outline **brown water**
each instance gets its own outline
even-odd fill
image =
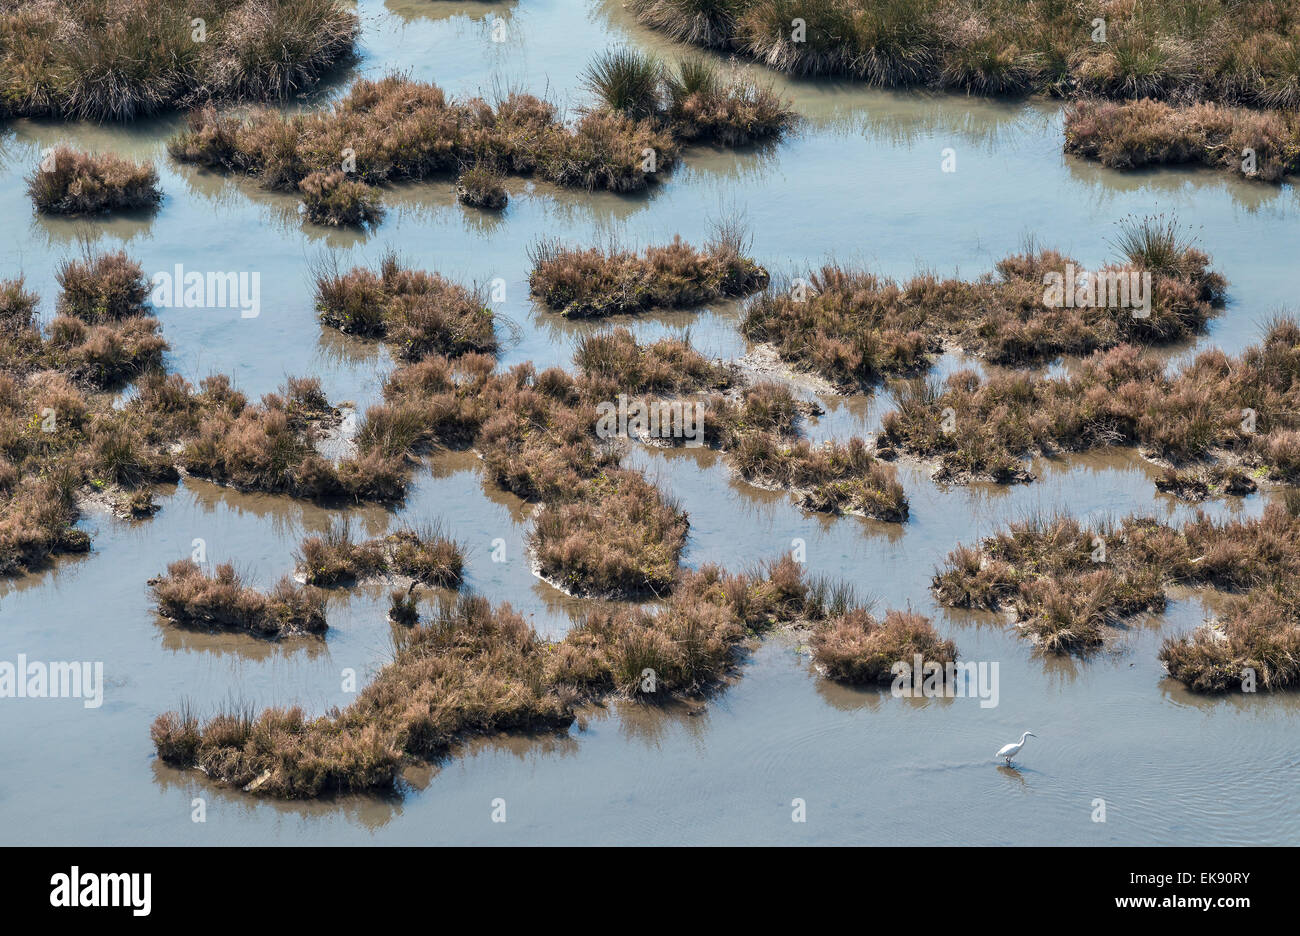
[[[1035,843],[1296,843],[1300,822],[1292,791],[1300,714],[1294,694],[1198,698],[1164,677],[1155,656],[1161,640],[1204,620],[1203,595],[1180,595],[1165,614],[1137,622],[1091,659],[1043,659],[997,616],[939,609],[927,589],[932,570],[950,549],[1037,510],[1101,519],[1141,510],[1179,521],[1190,509],[1154,492],[1151,467],[1124,450],[1035,465],[1040,481],[1015,488],[943,486],[902,465],[913,514],[905,526],[802,513],[785,493],[758,490],[733,478],[718,455],[705,451],[635,450],[628,459],[681,499],[692,520],[685,562],[745,567],[804,541],[811,571],[849,579],[864,597],[929,614],[965,659],[1000,663],[1000,705],[982,709],[974,699],[906,700],[823,681],[790,634],[755,644],[736,682],[709,700],[662,709],[622,703],[591,711],[567,736],[486,740],[440,765],[409,771],[402,794],[288,805],[261,801],[158,763],[147,735],[152,717],[188,698],[203,713],[225,703],[300,704],[313,712],[348,703],[341,674],[351,667],[363,684],[391,653],[381,588],[333,592],[327,640],[275,643],[167,629],[153,616],[145,582],[203,538],[210,559],[231,559],[261,586],[291,570],[296,543],[336,514],[306,503],[185,481],[141,524],[88,513],[95,551],[34,576],[0,582],[0,660],[103,660],[108,684],[102,708],[87,711],[78,700],[0,699],[0,841],[7,843]],[[976,276],[1032,235],[1092,266],[1108,260],[1114,221],[1130,213],[1177,211],[1231,282],[1229,307],[1195,346],[1237,351],[1257,339],[1262,321],[1292,300],[1297,191],[1249,184],[1204,170],[1122,175],[1062,156],[1058,107],[872,91],[845,84],[782,81],[766,73],[806,119],[798,134],[776,146],[737,154],[696,148],[656,191],[638,196],[588,195],[515,179],[505,217],[493,219],[455,204],[449,180],[385,191],[390,216],[369,236],[303,225],[292,198],[170,162],[163,147],[175,118],[121,128],[14,121],[0,136],[0,263],[5,277],[21,270],[52,311],[54,265],[88,236],[101,248],[124,244],[147,270],[260,270],[263,312],[161,310],[171,368],[191,378],[227,371],[250,394],[268,391],[289,375],[319,374],[331,399],[371,403],[391,362],[382,348],[322,331],[313,315],[308,265],[328,247],[347,265],[373,261],[390,246],[418,265],[469,282],[505,278],[508,300],[497,308],[506,363],[569,364],[575,337],[588,329],[532,307],[526,298],[527,245],[546,234],[585,244],[614,234],[631,245],[706,236],[711,218],[740,210],[751,226],[754,255],[775,272],[793,274],[831,257],[903,277],[921,268]],[[617,41],[672,53],[663,39],[634,25],[616,3],[391,1],[362,3],[362,60],[336,83],[397,68],[465,95],[513,86],[544,90],[571,110],[582,100],[577,77],[593,52]],[[528,509],[484,480],[473,455],[435,457],[395,514],[372,508],[352,512],[368,537],[405,522],[439,518],[469,547],[468,586],[516,606],[546,635],[562,634],[581,605],[534,578],[523,555]],[[36,218],[21,185],[43,148],[60,141],[155,159],[167,198],[154,216],[85,223]],[[730,358],[744,353],[734,304],[628,321],[642,339],[688,331],[698,348]],[[890,403],[885,396],[821,400],[827,412],[807,428],[816,439],[872,432]],[[997,767],[991,753],[1029,728],[1035,732],[1016,771]],[[1268,495],[1209,504],[1208,512],[1259,514]],[[956,149],[958,172],[940,173],[943,148]],[[493,798],[506,799],[508,822],[491,822]],[[191,822],[193,798],[207,801],[207,822]],[[793,799],[806,801],[807,823],[791,822]],[[506,43],[490,41],[495,16],[506,21]],[[1106,800],[1107,822],[1092,822],[1094,798]],[[491,561],[495,539],[504,539],[507,562]]]

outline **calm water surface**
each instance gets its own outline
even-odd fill
[[[1294,844],[1300,837],[1300,813],[1293,796],[1300,710],[1293,695],[1200,699],[1164,677],[1155,655],[1163,638],[1196,627],[1213,609],[1208,595],[1178,595],[1165,614],[1133,622],[1105,651],[1086,660],[1043,659],[998,616],[940,609],[927,589],[934,567],[950,549],[1036,511],[1100,518],[1144,511],[1178,523],[1190,510],[1154,492],[1152,468],[1127,451],[1038,463],[1039,482],[1011,489],[941,486],[903,465],[913,515],[905,527],[801,513],[787,494],[759,490],[733,478],[714,452],[634,450],[627,459],[681,499],[692,523],[685,562],[745,567],[804,542],[812,571],[848,579],[864,597],[928,614],[965,659],[1000,663],[1000,705],[984,710],[972,699],[913,701],[837,686],[818,677],[794,634],[754,643],[736,682],[709,700],[661,709],[622,703],[591,710],[567,736],[482,740],[443,764],[408,771],[401,795],[294,804],[267,803],[158,763],[147,734],[153,716],[188,699],[203,713],[223,704],[300,704],[315,713],[348,702],[340,672],[352,667],[364,681],[390,657],[391,635],[381,588],[332,592],[328,640],[278,644],[165,629],[152,614],[145,581],[204,538],[210,559],[231,559],[261,587],[292,570],[295,544],[338,514],[306,503],[188,481],[161,495],[162,511],[142,524],[88,512],[94,552],[0,586],[0,659],[104,660],[106,703],[89,712],[76,700],[4,700],[0,709],[0,839],[6,843],[862,843]],[[262,274],[262,312],[160,310],[173,369],[192,379],[225,371],[250,395],[269,391],[290,375],[319,374],[331,399],[373,403],[392,360],[380,347],[322,331],[313,314],[309,266],[330,249],[344,266],[374,262],[386,249],[466,283],[505,278],[507,299],[497,309],[504,364],[570,365],[574,340],[588,329],[531,306],[527,298],[527,247],[545,234],[581,244],[613,238],[637,247],[680,235],[700,241],[718,216],[743,214],[759,261],[790,276],[833,258],[903,278],[921,269],[973,277],[1033,237],[1092,266],[1109,260],[1115,222],[1127,215],[1171,210],[1191,225],[1231,285],[1229,306],[1194,347],[1238,351],[1258,338],[1263,321],[1292,301],[1298,208],[1295,188],[1251,185],[1205,170],[1122,175],[1062,156],[1059,107],[868,91],[848,84],[785,81],[763,71],[805,118],[798,132],[778,145],[737,153],[694,147],[663,184],[643,196],[590,195],[512,179],[510,207],[497,219],[457,205],[449,179],[386,189],[387,220],[368,235],[304,225],[293,198],[167,160],[164,141],[181,123],[173,117],[119,128],[17,121],[0,131],[0,260],[4,277],[21,272],[52,314],[55,265],[88,238],[100,249],[124,246],[147,270],[256,270]],[[538,0],[504,3],[363,0],[361,59],[324,92],[336,93],[354,77],[400,70],[464,96],[517,87],[544,92],[571,113],[583,103],[580,73],[594,51],[620,42],[675,55],[672,45],[635,25],[617,3]],[[529,615],[540,632],[559,637],[582,606],[531,576],[523,553],[529,508],[486,482],[472,454],[434,457],[399,510],[356,509],[353,520],[370,537],[404,522],[440,518],[469,549],[468,585]],[[153,216],[85,222],[36,218],[22,184],[44,148],[62,141],[155,160],[167,197]],[[745,354],[734,303],[627,321],[642,339],[688,332],[698,348],[727,358]],[[814,439],[872,433],[890,404],[886,395],[821,400],[827,412],[807,427]],[[1027,728],[1036,732],[1017,771],[997,767],[991,753]],[[1209,504],[1210,513],[1258,515],[1269,495]],[[493,798],[507,799],[508,822],[490,822]],[[193,798],[207,800],[207,823],[190,821]],[[939,171],[944,148],[957,151],[957,173]],[[806,801],[807,823],[790,822],[793,799]],[[505,540],[507,562],[491,562],[493,539]],[[1107,822],[1091,822],[1095,798],[1106,800]],[[507,42],[492,42],[493,18],[503,18]]]

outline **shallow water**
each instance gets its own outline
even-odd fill
[[[965,659],[1000,663],[1000,705],[982,709],[974,699],[908,700],[840,687],[817,677],[795,634],[756,643],[736,682],[709,700],[662,709],[623,703],[592,711],[565,737],[488,739],[440,765],[410,771],[402,795],[294,804],[266,803],[158,763],[147,733],[154,715],[187,699],[202,713],[224,704],[301,704],[315,713],[351,700],[341,687],[345,668],[363,684],[391,653],[382,588],[333,592],[327,641],[266,642],[165,629],[152,614],[145,582],[203,539],[210,559],[231,559],[262,587],[291,571],[296,543],[336,514],[309,504],[186,480],[141,524],[88,512],[94,552],[0,586],[0,660],[104,660],[108,689],[103,707],[86,711],[78,700],[0,700],[0,840],[9,843],[894,843],[1295,843],[1300,817],[1290,793],[1300,712],[1293,694],[1201,699],[1164,677],[1155,656],[1162,638],[1198,625],[1208,612],[1194,593],[1118,635],[1113,647],[1087,660],[1044,660],[998,616],[939,609],[927,589],[933,569],[949,550],[1032,512],[1063,511],[1096,519],[1141,511],[1178,521],[1191,510],[1154,491],[1152,468],[1126,450],[1035,464],[1039,481],[1011,488],[935,485],[922,470],[899,465],[913,513],[905,526],[803,513],[788,496],[736,481],[711,451],[633,450],[627,460],[680,498],[692,521],[685,563],[746,567],[804,542],[811,571],[850,580],[862,596],[929,614]],[[168,161],[163,143],[180,123],[173,117],[122,128],[15,121],[0,136],[0,266],[5,277],[21,271],[52,313],[55,265],[89,237],[99,249],[123,244],[146,268],[261,272],[261,315],[248,319],[235,310],[160,310],[171,368],[192,379],[225,371],[250,395],[271,390],[288,375],[319,374],[331,399],[373,403],[391,359],[380,347],[321,330],[312,311],[310,264],[331,248],[346,268],[395,249],[417,265],[468,282],[506,281],[506,301],[497,307],[504,364],[569,365],[575,338],[591,328],[534,308],[527,299],[527,247],[543,235],[583,244],[614,237],[636,247],[672,237],[703,240],[713,218],[741,212],[753,236],[753,254],[775,273],[795,275],[832,257],[902,277],[921,269],[975,276],[1033,236],[1091,266],[1107,261],[1117,219],[1166,210],[1191,223],[1231,287],[1229,305],[1195,346],[1240,351],[1291,298],[1298,194],[1197,170],[1122,175],[1061,155],[1061,116],[1056,105],[870,91],[847,84],[785,80],[764,71],[805,119],[798,133],[778,145],[737,154],[695,147],[656,189],[640,196],[589,195],[514,179],[505,215],[493,219],[456,204],[449,179],[385,190],[388,218],[369,235],[304,224],[291,197]],[[671,44],[635,25],[615,2],[498,2],[362,1],[362,58],[328,90],[397,68],[466,96],[516,86],[547,93],[571,112],[583,101],[578,77],[593,51],[621,41],[672,54]],[[434,457],[398,511],[352,510],[365,535],[437,517],[469,548],[468,585],[531,616],[540,632],[557,637],[584,606],[531,576],[523,551],[529,508],[485,481],[472,454]],[[36,218],[21,182],[45,147],[61,141],[154,159],[167,197],[154,215],[85,223]],[[688,331],[698,348],[727,358],[744,354],[734,303],[627,321],[642,339]],[[815,439],[873,432],[890,402],[885,395],[821,400],[827,412],[807,427]],[[1019,771],[998,768],[991,752],[1031,728]],[[1269,494],[1208,504],[1209,512],[1259,514]],[[956,150],[957,173],[940,172],[943,148]],[[491,822],[493,798],[506,799],[508,822]],[[194,797],[207,801],[207,823],[190,821]],[[793,799],[806,801],[807,823],[790,822]],[[1106,800],[1107,822],[1092,822],[1095,798]],[[491,40],[498,15],[507,41]],[[507,561],[491,560],[498,537]]]

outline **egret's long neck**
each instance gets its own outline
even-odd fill
[[[1025,741],[1029,733],[1027,732],[1026,732],[1022,734],[1022,736],[1019,743],[1021,744],[1025,743]]]

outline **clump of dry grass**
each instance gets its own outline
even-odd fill
[[[893,664],[902,661],[911,665],[915,656],[920,655],[925,663],[949,664],[957,660],[954,642],[941,640],[926,617],[911,612],[889,611],[883,619],[877,619],[864,609],[859,608],[834,617],[813,630],[809,643],[815,660],[830,679],[853,684],[873,684],[891,681]]]
[[[0,331],[6,338],[11,338],[32,328],[37,307],[39,303],[39,296],[26,290],[24,278],[20,277],[0,281]]]
[[[432,353],[455,356],[470,352],[491,353],[497,349],[492,312],[481,294],[432,274],[407,268],[394,253],[383,256],[378,273],[359,267],[343,274],[327,262],[316,270],[316,307],[322,323],[349,334],[387,339],[403,357],[411,361]]]
[[[96,388],[110,388],[145,372],[160,368],[166,343],[158,334],[158,323],[145,303],[150,289],[140,266],[121,251],[95,255],[87,245],[80,258],[68,258],[60,263],[55,276],[62,289],[56,303],[57,317],[50,323],[40,362]]]
[[[499,211],[505,208],[508,202],[508,195],[504,186],[504,175],[488,166],[479,164],[464,170],[457,179],[456,189],[458,200],[464,205],[495,211]]]
[[[209,575],[195,562],[186,558],[170,564],[165,575],[149,581],[160,615],[182,626],[243,631],[261,637],[275,638],[323,633],[326,629],[324,594],[309,586],[300,587],[287,577],[281,579],[270,593],[265,594],[245,585],[233,565],[226,563],[217,566]]]
[[[302,179],[299,186],[307,219],[315,223],[334,226],[347,225],[376,225],[382,218],[385,212],[372,187],[348,178],[340,169],[327,171],[319,170],[311,173]]]
[[[628,7],[639,20],[649,26],[666,32],[675,40],[708,48],[723,49],[729,48],[735,35],[737,15],[745,6],[736,0],[632,0]]]
[[[781,439],[790,440],[798,437],[798,422],[807,407],[795,399],[789,387],[773,381],[759,381],[737,388],[734,392],[713,394],[708,401],[705,432],[709,444],[724,449],[733,449],[741,445],[747,435],[754,433],[770,433]]]
[[[751,341],[771,344],[785,361],[814,371],[842,387],[874,382],[885,375],[915,371],[927,364],[928,356],[940,349],[939,337],[928,326],[933,308],[924,308],[911,297],[923,298],[928,281],[902,288],[869,274],[855,273],[830,264],[803,283],[772,285],[746,306],[741,323],[742,334]]]
[[[677,587],[658,610],[608,606],[589,611],[553,650],[552,663],[556,677],[588,694],[615,693],[652,702],[711,691],[733,672],[742,640],[777,626],[810,626],[822,619],[824,611],[811,600],[814,591],[804,579],[803,569],[788,558],[767,564],[752,574],[728,573],[711,564],[683,575]]]
[[[1248,685],[1273,690],[1292,688],[1300,683],[1300,620],[1295,613],[1299,596],[1293,580],[1276,586],[1254,589],[1245,596],[1235,600],[1223,620],[1205,624],[1186,636],[1165,638],[1159,656],[1170,675],[1186,684],[1192,691],[1219,693],[1243,689]]]
[[[175,470],[156,431],[126,408],[114,408],[111,391],[127,380],[157,374],[166,344],[157,333],[158,325],[141,302],[145,291],[139,267],[118,253],[96,257],[88,253],[82,261],[68,261],[59,272],[65,288],[58,301],[59,314],[43,335],[35,318],[39,298],[25,289],[21,278],[0,282],[0,516],[0,575],[11,575],[38,568],[54,555],[87,551],[90,537],[74,526],[79,516],[78,499],[87,487],[129,501],[138,486],[176,478]]]
[[[719,394],[710,399],[705,418],[708,442],[726,453],[729,462],[741,477],[758,485],[792,490],[805,509],[833,513],[851,513],[887,522],[905,522],[909,509],[906,495],[893,467],[875,458],[861,439],[815,445],[797,435],[800,406],[785,385],[763,381],[746,387],[731,396]]]
[[[370,576],[388,574],[407,576],[422,584],[439,587],[458,587],[462,580],[464,552],[460,545],[444,536],[436,524],[417,529],[403,528],[385,537],[359,542],[353,540],[349,521],[345,519],[334,524],[323,534],[305,538],[299,546],[298,566],[309,585],[333,585],[342,582],[355,582]]]
[[[39,296],[26,290],[24,278],[20,276],[0,281],[0,365],[8,376],[18,377],[45,364],[45,342],[36,322],[36,313],[40,300]]]
[[[940,68],[941,27],[935,16],[934,5],[905,0],[872,0],[859,12],[854,5],[838,3],[818,3],[802,9],[789,0],[757,0],[740,5],[733,45],[771,67],[797,74],[849,75],[882,86],[905,86],[936,81]],[[796,37],[792,22],[797,18],[805,22],[803,34]]]
[[[693,391],[723,389],[733,385],[736,375],[735,367],[729,363],[708,359],[693,348],[688,339],[664,338],[644,346],[638,343],[630,329],[619,327],[586,334],[579,339],[574,358],[586,378],[586,395],[592,399],[612,399],[617,392],[633,394],[654,392],[665,393],[684,393]]]
[[[676,237],[669,245],[648,247],[640,254],[617,247],[574,249],[546,239],[529,251],[533,267],[529,279],[531,293],[548,307],[572,319],[642,312],[651,308],[693,307],[718,298],[744,296],[764,287],[768,281],[767,271],[743,253],[747,246],[743,232],[733,227],[721,229],[700,251]]]
[[[395,589],[390,594],[390,606],[388,615],[392,622],[405,626],[414,626],[418,621],[419,617],[417,601],[413,586],[406,589]]]
[[[557,643],[544,642],[509,605],[491,606],[483,597],[467,596],[439,604],[430,619],[396,633],[394,658],[346,709],[309,721],[296,709],[271,709],[255,717],[250,713],[223,713],[202,724],[190,711],[168,712],[156,719],[151,734],[160,758],[178,767],[198,767],[216,781],[263,795],[292,798],[393,786],[404,762],[442,757],[470,737],[514,731],[564,731],[574,722],[576,704],[617,694],[651,702],[704,693],[721,683],[735,668],[744,639],[776,626],[812,626],[832,678],[875,681],[880,660],[892,653],[910,662],[915,651],[941,661],[954,658],[952,644],[938,640],[923,618],[891,612],[879,625],[843,603],[828,604],[825,584],[806,582],[802,568],[787,557],[753,574],[731,574],[711,565],[687,574],[658,610],[598,605]]]
[[[146,314],[145,301],[149,294],[149,285],[139,264],[128,257],[124,251],[93,255],[87,247],[82,258],[69,258],[59,263],[56,278],[62,290],[56,306],[58,314],[74,317],[91,325]]]
[[[333,524],[325,533],[304,538],[299,547],[297,557],[297,566],[308,585],[327,586],[345,582],[353,582],[385,570],[388,562],[381,545],[376,539],[359,543],[353,540],[350,521],[346,518]]]
[[[339,154],[349,149],[356,156],[353,182],[371,186],[388,181],[413,180],[459,172],[462,165],[481,165],[517,175],[536,175],[559,185],[630,192],[650,186],[658,172],[668,171],[679,157],[676,141],[651,123],[604,112],[587,113],[571,127],[561,122],[554,106],[531,95],[513,93],[491,104],[479,98],[463,101],[449,100],[440,88],[395,75],[375,81],[362,79],[328,109],[288,115],[272,109],[257,110],[241,121],[207,107],[191,113],[188,129],[169,141],[169,151],[176,159],[225,170],[257,174],[263,185],[275,190],[300,191],[309,175],[339,171]],[[655,154],[652,166],[643,155],[647,149]]]
[[[575,377],[555,368],[538,373],[529,363],[495,374],[491,357],[471,352],[452,359],[433,353],[394,372],[385,383],[383,403],[368,410],[356,436],[360,453],[398,459],[433,444],[474,447],[481,455],[487,475],[500,487],[543,506],[529,540],[540,573],[573,593],[628,596],[661,593],[671,586],[687,528],[685,514],[639,474],[619,469],[618,441],[604,431],[599,406],[625,394],[696,394],[733,387],[737,370],[732,364],[708,360],[682,339],[662,339],[642,347],[626,328],[592,333],[580,339],[574,359],[581,370]],[[784,474],[763,480],[775,484],[808,484],[803,499],[813,509],[855,511],[896,521],[906,516],[906,500],[889,467],[873,461],[860,443],[814,449],[804,444],[784,453]],[[728,446],[753,427],[743,419],[730,415],[728,435],[708,437],[711,445]]]
[[[1136,613],[1164,609],[1168,585],[1210,586],[1240,593],[1225,621],[1185,637],[1166,640],[1160,655],[1172,675],[1200,691],[1224,691],[1241,682],[1243,668],[1250,666],[1266,688],[1281,688],[1300,679],[1295,653],[1300,636],[1293,598],[1300,566],[1300,518],[1292,505],[1275,504],[1259,518],[1218,522],[1199,515],[1179,530],[1150,518],[1130,517],[1118,524],[1089,529],[1068,517],[1041,517],[1017,524],[973,547],[958,547],[933,578],[939,600],[950,606],[1012,610],[1022,631],[1050,653],[1092,649],[1104,643],[1109,627]]]
[[[58,146],[27,179],[28,192],[38,210],[47,213],[74,215],[153,208],[162,198],[158,185],[158,174],[151,164],[139,163],[111,154],[86,154],[65,146]]]
[[[427,524],[421,527],[400,529],[383,540],[389,552],[389,567],[398,574],[407,576],[424,585],[456,588],[463,582],[464,549],[460,544],[443,535],[437,524]]]
[[[162,358],[166,345],[144,300],[148,290],[138,265],[121,253],[93,256],[64,262],[57,274],[64,287],[56,306],[59,312],[43,335],[34,317],[39,299],[24,288],[22,278],[0,282],[0,541],[0,576],[39,568],[53,555],[87,551],[90,537],[75,527],[81,498],[92,497],[131,517],[153,513],[152,485],[179,480],[179,469],[240,487],[326,499],[394,500],[402,495],[410,473],[404,458],[372,449],[334,463],[317,454],[315,441],[342,421],[315,379],[289,379],[281,390],[252,405],[221,374],[204,379],[197,390],[181,377],[162,373]],[[115,392],[127,380],[135,381],[135,395],[120,400]]]
[[[853,438],[846,445],[834,441],[814,446],[803,438],[786,444],[773,434],[756,433],[747,437],[732,453],[732,461],[741,476],[756,483],[773,485],[798,491],[800,504],[811,510],[834,513],[851,513],[887,522],[904,522],[908,516],[908,501],[893,467],[874,458],[861,439]]]
[[[686,514],[638,472],[617,469],[619,454],[596,437],[594,407],[579,400],[566,401],[525,386],[507,384],[493,388],[489,414],[474,442],[496,484],[518,495],[544,504],[529,535],[529,545],[540,574],[571,592],[612,597],[633,597],[666,591],[674,580],[687,529]]]
[[[666,69],[664,74],[666,120],[676,136],[683,140],[727,146],[739,146],[776,138],[785,133],[795,122],[795,115],[770,86],[760,84],[736,68],[724,75],[708,61],[696,57],[680,60],[675,69]]]
[[[529,546],[542,576],[571,592],[606,597],[630,597],[665,594],[675,581],[688,526],[686,514],[638,472],[609,470],[585,482],[573,497],[547,506],[538,516],[529,535]]]
[[[688,394],[717,389],[702,404],[701,441],[724,452],[729,462],[741,477],[757,485],[791,490],[805,509],[834,513],[852,513],[888,522],[903,522],[907,517],[909,503],[892,467],[876,459],[860,438],[814,446],[797,435],[797,418],[806,407],[795,400],[788,387],[769,381],[737,387],[733,366],[707,361],[684,342],[664,339],[642,350],[629,330],[621,328],[589,335],[580,340],[575,360],[583,370],[582,392],[591,400],[613,401],[618,394],[637,395],[656,393]],[[670,444],[683,444],[684,435],[661,439]],[[647,408],[664,404],[643,400]]]
[[[197,413],[178,457],[179,464],[193,474],[243,489],[289,494],[321,500],[343,499],[387,501],[399,498],[405,490],[408,472],[403,458],[370,451],[332,463],[317,452],[315,443],[323,431],[338,424],[341,414],[329,405],[316,378],[291,378],[280,392],[265,395],[259,404],[249,404],[241,396],[224,395],[226,385],[218,383],[204,388],[196,402]]]
[[[1201,353],[1179,373],[1167,375],[1161,362],[1128,345],[1089,356],[1074,375],[1055,377],[1000,373],[984,379],[965,369],[949,376],[941,388],[928,384],[903,385],[897,394],[898,408],[885,416],[877,448],[899,448],[937,462],[939,476],[955,480],[986,476],[1003,482],[1029,479],[1021,461],[1030,454],[1081,450],[1114,444],[1139,446],[1150,455],[1182,466],[1218,463],[1226,481],[1236,463],[1283,482],[1300,479],[1300,430],[1295,415],[1300,405],[1300,324],[1281,318],[1272,324],[1262,343],[1233,358],[1215,350]],[[1174,493],[1191,488],[1171,484]],[[1247,487],[1242,481],[1232,481],[1235,489]]]
[[[86,325],[78,318],[62,315],[51,321],[45,347],[45,362],[89,387],[103,389],[116,387],[141,375],[160,369],[167,344],[158,333],[159,323],[150,315],[138,315],[94,325]]]
[[[330,717],[307,718],[300,707],[267,710],[256,718],[244,711],[222,712],[202,725],[190,712],[169,712],[156,719],[151,728],[151,736],[161,759],[177,766],[196,766],[225,784],[287,799],[317,796],[325,793],[368,790],[392,786],[401,765],[401,753],[391,745],[391,739],[372,729],[331,731]],[[275,752],[285,755],[280,764],[272,764]]]
[[[998,262],[996,272],[970,282],[921,274],[903,283],[829,264],[800,282],[770,286],[747,305],[740,326],[749,340],[771,344],[783,360],[812,371],[842,387],[855,388],[927,369],[930,359],[949,342],[998,364],[1019,365],[1045,362],[1063,354],[1080,355],[1126,343],[1163,344],[1200,333],[1223,300],[1226,282],[1208,267],[1209,258],[1186,241],[1171,219],[1155,218],[1129,222],[1124,230],[1175,226],[1178,256],[1164,267],[1152,267],[1143,256],[1122,254],[1119,263],[1089,273],[1116,278],[1150,273],[1149,315],[1136,315],[1132,306],[1048,304],[1044,278],[1052,273],[1064,279],[1071,268],[1082,274],[1083,265],[1054,251],[1031,248]]]
[[[1165,607],[1164,585],[1178,555],[1172,543],[1148,521],[1130,518],[1119,528],[1086,529],[1069,517],[1034,517],[982,542],[978,548],[959,547],[950,554],[944,567],[934,578],[935,591],[944,605],[988,609],[1013,608],[1022,631],[1050,653],[1094,649],[1104,642],[1108,626],[1131,614]],[[1099,543],[1104,543],[1105,562],[1098,551]]]
[[[519,365],[504,373],[494,373],[492,358],[472,352],[451,359],[433,353],[394,372],[384,386],[384,403],[368,410],[356,436],[361,456],[400,458],[433,443],[473,447],[481,454],[486,472],[497,485],[525,499],[546,505],[533,532],[534,555],[546,576],[577,592],[632,595],[666,587],[672,580],[685,535],[686,517],[638,473],[618,470],[619,453],[595,435],[597,388],[608,384],[585,376],[576,380],[558,369],[537,373],[530,363]],[[670,340],[640,350],[630,335],[616,349],[637,361],[642,380],[687,381],[694,374],[723,374],[690,349]],[[592,546],[611,531],[620,545],[603,553]]]
[[[794,115],[770,87],[762,86],[736,68],[724,76],[715,65],[699,57],[682,59],[675,67],[667,66],[657,58],[630,48],[616,48],[597,57],[585,71],[585,86],[607,111],[634,119],[655,121],[679,139],[735,146],[779,136],[793,124]]]
[[[283,99],[310,87],[323,73],[350,54],[359,27],[356,15],[335,0],[196,0],[181,7],[163,0],[37,0],[0,6],[0,116],[53,117],[66,119],[125,120],[210,99]]]
[[[588,91],[610,112],[619,113],[636,120],[658,118],[662,109],[663,65],[657,58],[630,47],[619,47],[600,54],[590,63],[584,73],[584,83]]]
[[[547,683],[544,673],[546,644],[505,604],[494,610],[483,597],[464,597],[440,606],[433,619],[396,633],[394,658],[345,710],[308,721],[299,710],[268,710],[256,718],[219,715],[203,725],[174,712],[157,719],[152,733],[159,754],[178,766],[198,766],[219,782],[280,798],[310,797],[337,791],[358,791],[392,786],[404,760],[438,757],[463,738],[509,730],[560,730],[572,722],[573,693]]]
[[[140,488],[124,494],[114,504],[114,508],[120,516],[135,519],[140,519],[153,516],[158,510],[159,506],[153,499],[153,492],[147,488]]]
[[[1153,97],[1184,102],[1203,100],[1292,110],[1300,104],[1300,43],[1288,2],[1186,4],[1176,0],[1111,6],[1103,10],[1107,33],[1098,35],[1073,3],[1026,3],[1014,0],[689,0],[631,0],[630,9],[640,21],[685,42],[746,55],[774,69],[800,75],[846,76],[884,87],[928,86],[988,95],[1017,95],[1032,91],[1062,96],[1096,95],[1111,98]]]
[[[12,461],[0,465],[4,490],[0,498],[0,575],[11,576],[39,568],[55,555],[84,553],[90,550],[90,536],[73,526],[79,516],[75,496],[77,482],[70,472],[46,478],[23,477],[20,481]]]
[[[255,174],[268,189],[303,192],[309,204],[326,200],[322,188],[335,200],[357,206],[375,204],[361,186],[458,174],[460,199],[483,208],[506,204],[500,174],[535,176],[562,186],[619,192],[643,191],[674,166],[680,155],[680,139],[707,140],[730,146],[780,134],[794,117],[771,92],[742,79],[722,79],[707,66],[685,67],[661,89],[659,71],[653,67],[653,106],[648,112],[621,94],[606,94],[593,82],[599,103],[567,125],[552,104],[525,93],[511,93],[491,103],[481,98],[450,100],[439,87],[394,74],[378,80],[360,80],[328,109],[288,115],[266,107],[240,120],[208,107],[192,112],[187,129],[168,142],[172,157],[222,170]],[[341,180],[339,154],[347,150],[355,155],[355,176]],[[606,59],[598,59],[591,68],[599,71]],[[353,211],[351,215],[366,221],[365,212]]]
[[[1244,496],[1255,492],[1258,486],[1248,473],[1236,466],[1215,464],[1206,466],[1201,465],[1184,468],[1166,467],[1155,483],[1157,490],[1173,494],[1183,500],[1196,502],[1214,496],[1223,494],[1237,496]]]
[[[1288,111],[1261,112],[1207,103],[1179,106],[1148,99],[1128,102],[1076,101],[1065,113],[1066,150],[1117,169],[1130,169],[1148,165],[1198,163],[1268,182],[1277,182],[1300,171],[1300,122]]]

